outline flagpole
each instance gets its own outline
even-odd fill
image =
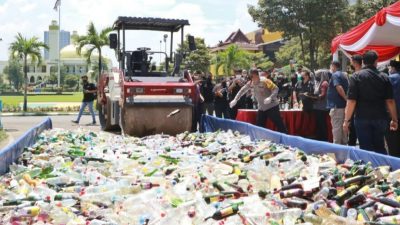
[[[60,68],[60,47],[61,31],[60,33],[61,25],[61,2],[58,6],[59,18],[58,40],[58,88],[60,88],[60,76],[61,78],[60,71],[61,71]]]

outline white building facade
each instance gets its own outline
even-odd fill
[[[47,81],[50,77],[52,67],[54,67],[53,71],[57,71],[58,61],[58,54],[57,50],[58,40],[58,24],[53,20],[52,23],[49,27],[48,36],[48,44],[49,48],[48,55],[48,60],[43,61],[42,65],[35,65],[31,64],[28,68],[28,78],[31,85],[35,84],[39,84]],[[70,44],[67,45],[60,50],[60,61],[61,67],[64,67],[66,74],[72,74],[81,76],[88,73],[92,65],[88,65],[87,60],[84,55],[88,51],[84,48],[83,48],[80,56],[77,52],[77,47],[74,43],[74,40],[78,35],[76,31],[73,31],[73,33],[70,37]],[[92,51],[91,62],[97,64],[98,60],[98,53]],[[110,68],[112,67],[111,60],[105,58],[105,62],[102,63],[108,63],[107,67]]]
[[[87,74],[91,71],[92,65],[97,65],[98,59],[99,57],[96,51],[92,52],[91,61],[91,65],[88,65],[85,55],[87,51],[86,48],[83,48],[80,56],[77,52],[77,47],[74,43],[74,39],[79,36],[75,30],[71,36],[68,31],[64,31],[64,38],[62,41],[62,48],[58,54],[58,26],[57,21],[52,21],[49,27],[49,31],[44,31],[44,41],[48,45],[49,49],[46,53],[42,55],[42,63],[38,66],[36,62],[32,63],[29,56],[28,59],[28,63],[27,74],[30,85],[37,85],[45,83],[49,80],[52,71],[57,75],[58,58],[60,53],[60,61],[61,67],[65,69],[66,74],[72,74],[80,76]],[[4,68],[8,65],[8,61],[0,61],[0,73],[3,73]],[[103,57],[105,60],[102,62],[107,64],[107,68],[112,68],[111,60]],[[70,40],[66,41],[64,40],[67,35]]]

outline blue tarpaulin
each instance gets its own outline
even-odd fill
[[[45,130],[50,129],[52,129],[52,122],[50,118],[47,118],[46,120],[34,127],[29,130],[12,144],[0,150],[0,174],[4,174],[4,173],[8,172],[9,166],[14,162],[15,162],[22,152],[24,148],[30,146],[34,144],[39,134]]]
[[[279,144],[283,144],[298,148],[309,154],[321,154],[332,153],[336,155],[336,160],[340,163],[342,163],[349,158],[353,160],[362,160],[365,162],[371,162],[373,166],[390,165],[393,170],[400,169],[400,158],[379,154],[369,151],[358,149],[354,147],[340,145],[308,139],[296,136],[288,135],[273,131],[268,129],[255,126],[251,124],[238,121],[223,119],[218,118],[206,115],[202,115],[201,130],[204,132],[213,132],[220,129],[225,130],[239,131],[240,133],[249,135],[252,140],[261,139],[267,139]]]
[[[334,153],[338,162],[343,162],[349,158],[353,160],[362,160],[365,162],[371,162],[373,166],[387,165],[391,166],[393,170],[400,169],[400,158],[393,157],[359,149],[352,147],[311,140],[300,137],[288,135],[252,125],[247,123],[232,120],[222,119],[205,115],[203,115],[200,129],[204,132],[213,132],[217,130],[231,130],[240,132],[240,133],[249,135],[253,140],[262,139],[267,139],[279,144],[283,144],[298,148],[309,154],[321,154]],[[49,117],[40,124],[32,128],[28,131],[14,143],[8,146],[0,151],[0,174],[3,174],[7,172],[10,165],[17,160],[25,147],[33,145],[39,134],[45,130],[52,128],[52,122]]]

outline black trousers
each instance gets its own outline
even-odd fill
[[[193,117],[192,124],[192,132],[194,132],[198,131],[198,127],[200,127],[200,122],[202,113],[201,111],[202,107],[202,103],[196,103],[194,107]]]
[[[229,114],[229,118],[233,120],[236,120],[236,118],[238,111],[239,107],[237,106],[236,106],[232,108],[229,107],[228,110]]]
[[[351,146],[356,146],[357,140],[357,135],[354,122],[354,115],[353,115],[350,122],[349,131],[349,136],[348,145]]]
[[[215,103],[215,113],[216,117],[221,118],[229,119],[230,118],[229,116],[228,109],[229,107],[227,103],[226,104],[220,103]]]
[[[261,127],[265,127],[265,123],[268,118],[276,125],[279,132],[283,133],[287,133],[287,130],[280,115],[279,106],[279,105],[265,111],[258,110],[257,114],[256,125]]]
[[[326,120],[327,116],[329,115],[329,111],[321,110],[319,110],[313,109],[316,121],[316,140],[323,141],[328,141],[327,125]]]
[[[400,129],[397,129],[397,131],[388,131],[386,135],[385,136],[389,152],[389,155],[397,157],[400,157]]]

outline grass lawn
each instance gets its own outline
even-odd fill
[[[28,96],[27,99],[28,103],[31,102],[81,102],[83,97],[83,93],[81,92],[76,92],[72,94],[74,95],[45,95],[41,96],[41,95],[32,96]],[[23,102],[23,96],[0,96],[0,100],[2,100],[4,106],[5,105],[18,105],[18,104]]]

